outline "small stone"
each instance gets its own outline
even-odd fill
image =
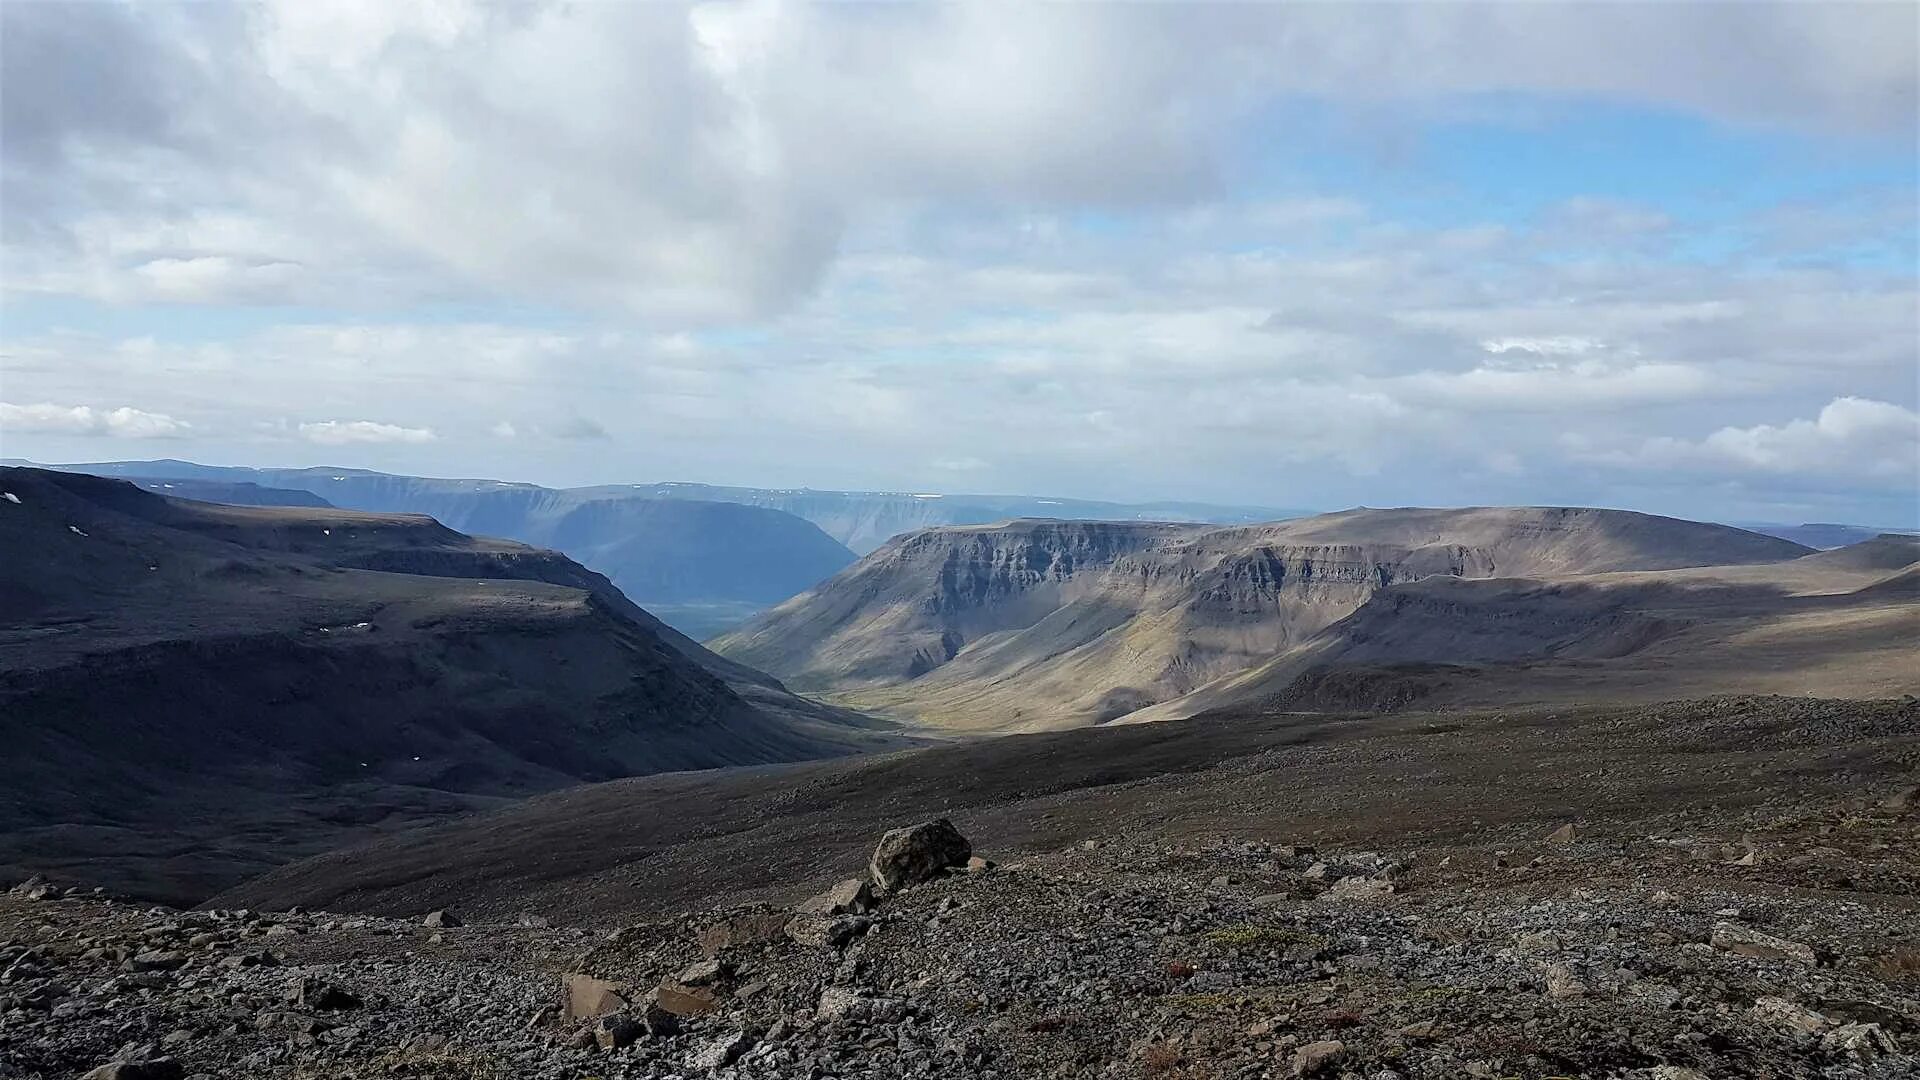
[[[1431,1021],[1421,1021],[1401,1027],[1397,1033],[1404,1038],[1412,1040],[1430,1040],[1440,1037],[1441,1029],[1439,1025]]]
[[[133,969],[139,971],[167,971],[176,969],[184,965],[186,961],[185,956],[177,951],[163,950],[149,950],[137,954],[130,962]]]
[[[1584,996],[1589,990],[1566,965],[1554,964],[1549,967],[1546,974],[1545,983],[1548,995],[1557,1000]]]
[[[965,865],[966,872],[972,874],[981,873],[993,869],[997,865],[994,861],[975,855],[969,857]]]
[[[1295,1051],[1291,1064],[1291,1075],[1295,1077],[1314,1076],[1332,1068],[1346,1057],[1345,1044],[1335,1039],[1308,1043]]]
[[[1515,953],[1523,957],[1530,957],[1555,954],[1561,950],[1561,941],[1557,936],[1549,932],[1523,933],[1516,938],[1514,949]]]
[[[867,996],[847,987],[833,985],[822,992],[815,1011],[816,1018],[822,1021],[840,1020],[878,1024],[893,1023],[905,1015],[905,1003],[899,999]]]
[[[444,929],[460,927],[464,923],[450,912],[444,909],[439,909],[428,913],[424,918],[422,924],[426,927],[436,929]]]
[[[677,981],[686,986],[706,986],[725,981],[731,974],[731,964],[719,959],[708,959],[693,963],[681,971]]]
[[[1578,829],[1574,823],[1569,822],[1552,831],[1547,837],[1547,842],[1559,845],[1570,845],[1578,840]]]
[[[1677,1066],[1664,1065],[1654,1067],[1651,1071],[1650,1080],[1710,1080],[1706,1075],[1693,1069]]]

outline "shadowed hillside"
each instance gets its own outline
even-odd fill
[[[908,713],[932,723],[971,728],[1024,729],[1110,721],[1270,661],[1359,609],[1379,590],[1428,578],[1552,577],[1618,571],[1781,561],[1808,553],[1800,545],[1727,527],[1619,511],[1547,508],[1492,508],[1459,510],[1359,510],[1267,525],[1219,528],[1184,525],[1031,521],[930,530],[898,539],[841,574],[712,643],[717,650],[813,689],[837,692],[865,706]]]
[[[551,551],[464,536],[424,517],[328,509],[244,508],[166,499],[117,480],[25,469],[0,470],[0,739],[10,748],[7,790],[0,800],[0,866],[50,868],[149,895],[190,898],[368,825],[389,826],[579,782],[655,771],[810,758],[890,743],[862,718],[793,697],[772,680],[670,638],[602,578]]]

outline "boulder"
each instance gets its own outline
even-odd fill
[[[950,867],[964,867],[972,854],[971,846],[948,819],[942,818],[904,828],[891,830],[884,834],[870,860],[869,870],[874,888],[884,894],[940,876]]]
[[[423,920],[423,925],[429,928],[438,929],[455,928],[463,925],[461,920],[445,909],[440,909],[428,913]]]
[[[700,946],[709,956],[715,956],[729,949],[778,941],[786,937],[786,928],[791,917],[783,912],[766,911],[736,914],[704,927],[695,935]]]
[[[1764,996],[1757,999],[1749,1014],[1756,1021],[1771,1027],[1795,1031],[1805,1034],[1816,1034],[1825,1030],[1829,1023],[1828,1019],[1819,1013],[1779,997]]]
[[[1321,1074],[1330,1070],[1346,1057],[1345,1043],[1335,1040],[1310,1042],[1296,1050],[1291,1061],[1291,1075],[1295,1077],[1307,1077]]]
[[[1822,1037],[1821,1048],[1829,1053],[1844,1054],[1860,1060],[1869,1060],[1884,1054],[1897,1054],[1901,1050],[1893,1038],[1877,1023],[1849,1023],[1840,1026]]]
[[[843,881],[826,891],[798,905],[795,910],[800,914],[830,916],[848,914],[863,914],[871,909],[873,902],[872,890],[867,881],[856,878]]]
[[[890,1024],[898,1021],[906,1014],[905,1002],[896,998],[863,995],[853,988],[842,986],[830,986],[821,993],[815,1012],[816,1018],[821,1021],[842,1021],[871,1024]]]
[[[363,1003],[357,995],[336,984],[312,977],[306,977],[297,985],[289,996],[293,1003],[304,1008],[317,1011],[337,1011],[358,1008]]]
[[[833,917],[806,915],[797,915],[785,925],[785,935],[797,943],[816,947],[841,948],[869,927],[873,920],[865,916],[845,916]]]
[[[562,979],[566,1002],[565,1015],[569,1020],[588,1019],[626,1010],[631,1003],[615,984],[583,973],[573,973]]]
[[[731,1064],[750,1047],[752,1040],[745,1032],[734,1031],[703,1042],[687,1059],[687,1065],[691,1070],[714,1071]]]
[[[669,981],[661,984],[655,992],[654,1002],[660,1009],[679,1017],[688,1017],[708,1014],[718,1010],[718,997],[712,990],[702,987],[688,987]]]
[[[1381,879],[1358,877],[1347,877],[1339,880],[1321,895],[1321,899],[1331,901],[1358,901],[1363,902],[1384,900],[1395,894],[1396,888],[1393,882]]]
[[[641,1013],[640,1019],[648,1034],[657,1037],[670,1037],[680,1034],[681,1026],[678,1017],[662,1008],[656,1003],[649,1003]]]
[[[1769,935],[1735,923],[1722,921],[1714,925],[1711,936],[1711,945],[1743,957],[1766,960],[1788,960],[1811,966],[1817,963],[1816,954],[1810,946]]]
[[[598,1018],[591,1027],[594,1042],[601,1050],[615,1050],[630,1045],[647,1032],[632,1016],[624,1013],[611,1013]]]
[[[1578,838],[1578,829],[1574,823],[1567,823],[1552,831],[1546,838],[1548,843],[1563,845],[1573,844]]]

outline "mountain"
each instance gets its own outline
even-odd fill
[[[1300,517],[1307,511],[1175,501],[1134,504],[1034,496],[749,488],[675,482],[556,489],[587,500],[644,498],[680,502],[715,502],[756,507],[802,517],[857,554],[867,554],[892,537],[921,528],[952,524],[985,524],[1022,517],[1094,520],[1245,524]],[[416,509],[388,504],[397,492],[412,500],[498,489],[556,490],[489,480],[432,480],[334,468],[291,470],[214,467],[174,460],[42,466],[129,477],[251,480],[302,489],[363,509],[396,510]],[[457,528],[484,534],[493,523],[467,519],[460,504],[421,504],[416,511],[430,513]],[[527,539],[496,527],[493,533]],[[368,493],[382,492],[385,502]]]
[[[1382,588],[1351,614],[1265,662],[1128,717],[1128,722],[1180,718],[1223,708],[1380,711],[1412,707],[1461,709],[1532,703],[1646,702],[1727,693],[1762,693],[1820,697],[1886,698],[1920,691],[1913,644],[1920,639],[1920,538],[1890,536],[1781,563],[1564,576],[1553,580],[1431,577]]]
[[[280,505],[330,505],[377,512],[427,514],[453,529],[475,535],[498,536],[560,551],[610,578],[622,592],[695,638],[709,636],[820,581],[853,562],[855,555],[809,522],[779,510],[722,501],[656,498],[627,488],[555,489],[489,480],[421,478],[345,469],[256,469],[216,467],[166,460],[60,467],[128,478],[151,490],[227,502],[262,503],[258,487],[291,493]]]
[[[1223,528],[1173,524],[1030,521],[928,530],[897,539],[821,585],[710,643],[716,650],[810,689],[835,692],[867,708],[896,711],[938,725],[982,729],[1028,729],[1110,721],[1271,660],[1354,612],[1381,589],[1419,579],[1536,577],[1782,561],[1809,553],[1800,545],[1727,527],[1620,511],[1558,508],[1481,508],[1457,510],[1357,510],[1272,524]]]
[[[161,497],[115,479],[0,467],[0,739],[8,748],[7,784],[0,796],[0,870],[49,869],[148,896],[194,899],[273,863],[327,846],[351,829],[394,826],[581,782],[643,773],[813,758],[901,742],[858,715],[793,697],[772,678],[711,654],[659,624],[601,577],[554,552],[462,535],[424,516],[303,507],[233,507]]]
[[[1014,518],[1238,524],[1272,521],[1305,515],[1306,511],[1247,506],[1233,506],[1177,501],[1134,504],[1032,496],[737,488],[687,483],[661,483],[631,488],[657,498],[718,500],[778,509],[810,520],[856,553],[868,554],[895,536],[932,526],[989,524]]]
[[[128,477],[137,486],[160,495],[197,501],[248,506],[328,507],[334,505],[312,492],[287,488],[265,487],[259,484],[245,481],[201,480],[182,478],[170,480],[152,478]]]
[[[1778,523],[1736,523],[1738,527],[1763,534],[1782,538],[1814,548],[1831,549],[1858,544],[1884,534],[1913,535],[1913,530],[1890,530],[1867,526],[1827,523],[1784,524]]]

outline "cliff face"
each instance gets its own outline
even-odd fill
[[[1808,550],[1787,542],[1721,527],[1600,509],[1520,508],[1516,509],[1357,511],[1265,525],[1216,528],[1189,525],[1031,521],[925,530],[893,541],[836,577],[713,643],[716,649],[807,686],[853,693],[856,701],[958,726],[1039,727],[1112,720],[1268,661],[1353,613],[1383,589],[1421,580],[1576,574],[1789,559]]]

